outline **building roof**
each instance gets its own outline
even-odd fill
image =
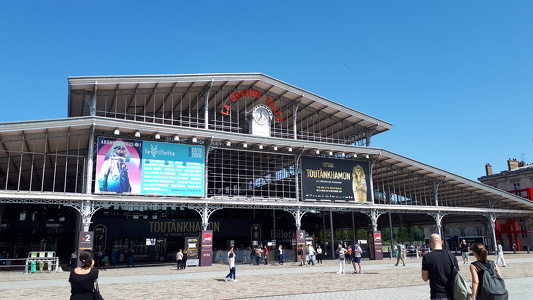
[[[297,128],[304,128],[300,134],[305,134],[305,131],[333,131],[340,136],[353,135],[349,132],[355,131],[364,138],[368,135],[372,136],[391,129],[392,124],[368,115],[261,73],[246,73],[241,74],[210,74],[164,75],[111,76],[69,77],[69,93],[68,116],[73,117],[90,115],[88,100],[96,94],[98,98],[96,111],[117,112],[120,117],[128,118],[127,115],[132,115],[146,113],[156,116],[168,115],[169,110],[178,110],[177,100],[171,96],[185,91],[188,101],[180,101],[179,111],[201,111],[205,109],[201,100],[209,99],[208,111],[219,112],[224,104],[231,104],[230,96],[239,90],[255,89],[270,97],[275,101],[279,111],[283,113],[286,123],[292,126],[294,121]],[[312,111],[309,117],[292,118],[294,109]],[[239,114],[245,115],[248,105],[235,106]],[[327,128],[319,128],[310,125],[331,122]],[[148,98],[145,104],[136,103],[135,98],[140,97]],[[117,105],[119,97],[127,98],[124,105]]]

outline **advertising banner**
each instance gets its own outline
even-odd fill
[[[86,232],[79,232],[78,249],[78,257],[83,250],[93,250],[94,240],[94,232],[92,231],[88,231]],[[81,266],[81,262],[78,258],[76,264],[78,267]]]
[[[200,252],[200,266],[210,266],[212,265],[212,261],[213,239],[213,231],[211,230],[204,230],[201,232],[201,236],[200,243],[201,241]]]
[[[194,237],[186,237],[185,240],[185,250],[187,254],[187,260],[186,265],[189,266],[198,266],[199,264],[198,237],[198,236]]]
[[[345,160],[303,156],[302,159],[302,191],[304,200],[321,200],[359,202],[366,202],[371,201],[369,162],[363,161]]]
[[[95,192],[127,193],[145,195],[149,194],[164,195],[193,196],[203,197],[205,188],[205,150],[204,146],[178,144],[99,137],[97,150],[96,177]]]
[[[93,239],[94,235],[94,231],[88,231],[86,232],[80,232],[79,235],[78,248],[80,252],[84,250],[93,250],[94,241]]]
[[[305,230],[296,230],[296,248],[301,247],[303,247],[302,248],[305,254],[306,233]],[[298,261],[298,263],[301,259],[302,258],[297,255],[297,251],[294,251],[295,255],[297,256],[295,261]],[[294,250],[296,250],[295,248]]]
[[[369,257],[370,260],[382,260],[383,258],[382,245],[382,241],[381,232],[379,231],[369,231],[368,234]]]

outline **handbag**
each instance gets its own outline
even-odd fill
[[[104,299],[101,295],[99,291],[98,281],[96,279],[95,283],[95,287],[93,291],[93,299],[96,300],[104,300]]]
[[[453,288],[453,300],[470,300],[472,296],[472,291],[470,285],[462,274],[456,267],[451,252],[447,251],[453,268],[452,272]]]

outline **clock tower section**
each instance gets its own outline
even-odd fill
[[[267,105],[256,105],[252,110],[249,115],[248,120],[249,133],[255,136],[271,137],[271,125],[273,117],[273,113]]]

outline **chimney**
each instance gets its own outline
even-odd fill
[[[493,174],[492,167],[488,162],[485,166],[486,173],[487,177],[488,175],[492,175]]]
[[[515,159],[510,159],[506,162],[508,163],[508,170],[510,171],[518,168],[519,166],[518,161]]]
[[[524,167],[526,165],[525,160],[524,162],[523,160],[519,162],[518,165],[520,167]]]

